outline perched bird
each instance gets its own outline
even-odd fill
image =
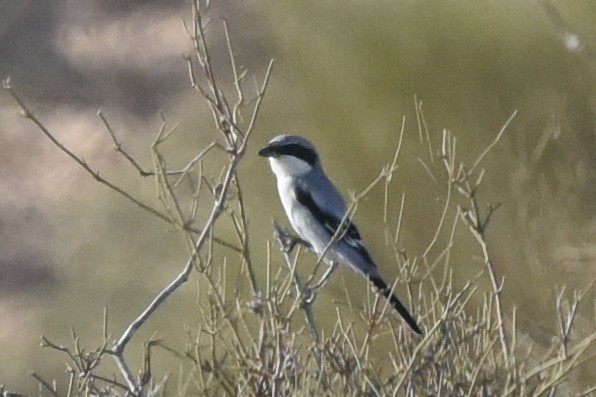
[[[412,316],[396,296],[392,293],[391,288],[381,277],[374,262],[363,244],[360,234],[354,223],[348,219],[343,222],[347,209],[344,200],[336,188],[324,173],[319,156],[313,145],[303,137],[294,135],[279,135],[271,140],[267,145],[258,152],[259,156],[268,158],[272,170],[276,177],[279,195],[286,214],[293,228],[301,239],[319,256],[323,255],[323,261],[331,266],[321,280],[326,280],[338,264],[348,265],[355,271],[364,275],[389,301],[396,310],[417,334],[423,333]],[[331,241],[335,235],[337,241]]]

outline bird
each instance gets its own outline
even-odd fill
[[[346,216],[347,208],[344,200],[338,190],[324,172],[319,154],[311,142],[302,136],[289,134],[282,134],[271,139],[266,146],[258,151],[258,155],[268,159],[272,171],[276,178],[278,191],[287,218],[301,241],[330,266],[317,285],[321,285],[331,274],[339,264],[346,265],[367,278],[401,316],[414,332],[422,334],[421,329],[414,318],[393,292],[391,287],[382,278],[375,263],[366,248],[355,224]]]

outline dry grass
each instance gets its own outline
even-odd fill
[[[5,81],[4,87],[20,106],[24,117],[32,121],[49,140],[100,183],[176,228],[187,242],[188,258],[177,277],[169,283],[114,341],[109,335],[107,316],[104,321],[104,344],[94,347],[82,347],[75,334],[70,348],[43,338],[43,346],[58,351],[67,363],[68,388],[60,391],[54,382],[33,373],[44,395],[66,396],[89,395],[275,395],[526,396],[588,395],[596,390],[595,384],[581,390],[571,381],[574,369],[591,364],[596,333],[579,337],[575,332],[576,315],[585,293],[574,291],[569,299],[564,290],[554,304],[560,320],[560,333],[550,350],[537,358],[532,341],[524,338],[516,327],[515,310],[503,307],[502,296],[504,278],[495,271],[485,233],[497,206],[483,204],[477,197],[483,180],[482,160],[499,141],[514,116],[506,122],[492,144],[480,152],[471,167],[458,160],[456,139],[445,130],[436,155],[417,101],[417,121],[421,139],[428,147],[427,157],[418,158],[429,174],[429,183],[445,184],[445,195],[438,198],[444,207],[433,239],[421,257],[409,257],[398,244],[404,205],[394,218],[386,195],[383,227],[401,272],[396,287],[424,326],[424,335],[419,337],[403,326],[396,327],[385,301],[369,291],[366,308],[338,308],[333,327],[323,327],[312,308],[316,300],[310,289],[316,277],[299,272],[300,252],[276,254],[281,232],[278,228],[274,246],[251,243],[247,225],[250,218],[243,199],[245,184],[236,171],[244,156],[272,70],[272,62],[255,85],[236,62],[231,38],[227,35],[231,75],[226,79],[214,71],[209,52],[207,22],[208,6],[195,1],[192,6],[192,25],[187,28],[195,53],[187,58],[191,84],[213,114],[213,141],[197,152],[182,169],[171,170],[161,148],[176,137],[177,130],[164,121],[152,145],[154,168],[145,171],[119,142],[106,117],[99,115],[117,150],[141,176],[155,179],[161,207],[153,207],[105,178],[87,162],[64,146]],[[178,352],[161,339],[138,341],[135,334],[172,294],[176,293],[195,272],[203,288],[198,308],[200,327],[189,331],[186,349]],[[451,253],[463,244],[474,244],[481,263],[476,277],[461,287],[454,284]],[[353,197],[350,214],[356,211],[359,201],[373,188],[384,188],[386,193],[393,182],[401,147],[401,138],[393,158],[366,189]],[[155,348],[164,349],[178,359],[179,367],[166,374],[153,373]],[[126,347],[133,343],[145,346],[145,360],[138,368],[126,358]],[[216,235],[213,226],[224,221],[232,224],[237,238],[227,240]],[[225,277],[226,263],[242,263],[241,279],[231,282]],[[269,250],[265,268],[254,264],[250,246]],[[223,165],[218,171],[206,174],[206,155]],[[215,260],[214,250],[226,252],[224,260]],[[456,230],[465,230],[468,238],[460,237]],[[14,395],[2,389],[2,395]]]

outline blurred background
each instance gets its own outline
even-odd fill
[[[405,193],[405,212],[400,243],[410,256],[420,255],[434,236],[446,187],[432,182],[419,160],[429,149],[419,141],[414,97],[421,101],[435,155],[445,128],[458,138],[458,158],[472,164],[515,110],[519,111],[501,141],[485,159],[487,172],[480,199],[500,206],[489,228],[488,241],[498,274],[505,276],[505,309],[510,312],[515,304],[520,332],[547,348],[557,329],[554,299],[560,288],[585,288],[596,274],[596,5],[590,0],[442,2],[437,0],[367,1],[237,2],[213,0],[209,30],[213,53],[224,78],[229,72],[221,19],[227,18],[239,62],[261,80],[270,57],[277,61],[249,154],[240,168],[248,207],[254,255],[262,264],[271,234],[271,217],[285,221],[268,165],[254,153],[277,133],[291,131],[308,137],[318,146],[328,173],[345,192],[362,190],[392,158],[404,116],[407,124],[390,208],[395,214]],[[185,243],[162,223],[93,181],[19,115],[14,102],[3,92],[0,101],[0,384],[21,392],[34,392],[37,386],[27,372],[35,371],[49,378],[62,376],[65,358],[39,347],[40,334],[67,345],[72,328],[90,346],[101,342],[103,307],[109,307],[111,333],[117,334],[179,270],[186,258]],[[96,111],[101,108],[125,146],[147,168],[151,168],[150,145],[161,123],[160,110],[171,124],[180,123],[180,147],[172,147],[172,162],[182,165],[210,139],[204,131],[213,127],[208,111],[190,88],[183,55],[192,50],[182,22],[190,13],[185,1],[4,1],[0,1],[0,78],[8,78],[38,117],[67,145],[103,174],[138,196],[151,200],[155,192],[154,182],[142,179],[117,155]],[[195,288],[190,282],[141,332],[139,340],[156,332],[176,344],[185,340],[185,327],[193,323]],[[391,254],[378,232],[382,219],[383,191],[376,188],[358,208],[358,225],[382,271],[390,279],[398,274]],[[340,271],[323,293],[345,302],[343,283],[360,283],[350,271]],[[456,277],[463,282],[481,269],[481,261],[470,261],[466,249],[456,263]],[[588,303],[580,312],[578,337],[594,329],[594,305]],[[320,297],[318,311],[335,313]]]

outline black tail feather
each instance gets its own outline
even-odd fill
[[[393,307],[401,316],[412,329],[414,331],[419,334],[423,333],[415,320],[406,308],[400,301],[392,292],[390,287],[386,284],[384,280],[377,276],[377,277],[372,276],[368,278],[384,297],[388,299],[390,303]]]

